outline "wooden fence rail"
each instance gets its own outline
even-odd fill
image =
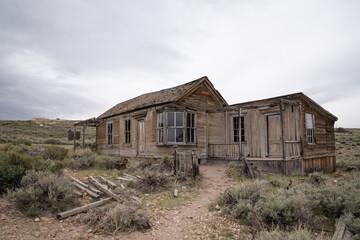
[[[208,155],[209,157],[230,158],[238,158],[239,154],[239,144],[235,143],[236,144],[209,144],[208,151]]]

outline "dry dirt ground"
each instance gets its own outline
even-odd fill
[[[226,165],[202,165],[200,169],[208,186],[200,195],[197,199],[182,206],[171,209],[167,209],[163,217],[157,219],[152,222],[152,230],[145,232],[119,233],[114,236],[110,235],[97,234],[93,234],[91,229],[87,226],[80,223],[81,214],[60,221],[56,219],[48,217],[44,217],[37,219],[31,219],[23,216],[17,211],[4,199],[0,199],[0,240],[5,239],[156,239],[160,240],[165,239],[252,239],[246,226],[241,226],[221,215],[221,211],[208,212],[208,204],[213,200],[228,187],[235,183],[225,175]]]

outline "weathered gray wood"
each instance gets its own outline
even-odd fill
[[[83,127],[83,132],[82,143],[82,147],[85,148],[85,136],[86,124],[84,124]]]
[[[130,179],[122,177],[117,177],[116,180],[120,180],[129,181],[134,181],[134,179]]]
[[[138,178],[134,176],[124,173],[125,176],[130,179],[138,180]]]
[[[70,210],[56,214],[59,219],[63,219],[70,216],[77,214],[96,207],[104,204],[112,200],[112,198],[110,197],[93,203]]]
[[[342,240],[344,237],[346,229],[345,222],[345,215],[341,215],[339,219],[336,220],[336,229],[334,234],[332,238],[332,240]]]
[[[99,179],[104,183],[108,185],[113,188],[115,188],[118,186],[116,184],[105,178],[101,176],[99,176]]]
[[[99,195],[84,187],[76,182],[73,182],[71,183],[80,189],[87,192],[89,195],[95,198],[99,198]]]
[[[122,184],[120,184],[121,188],[126,189],[124,185]]]
[[[86,184],[79,180],[73,177],[70,177],[73,181],[86,188],[97,194],[101,194],[102,192],[89,186],[90,185]]]
[[[174,197],[178,197],[178,189],[175,189],[174,192]]]
[[[242,157],[243,160],[245,165],[247,168],[253,180],[255,177],[255,176],[251,166],[248,162],[245,157]]]
[[[103,185],[97,181],[94,177],[90,176],[90,181],[97,187],[102,191],[116,200],[120,202],[124,202],[123,201],[120,197],[121,196],[119,196],[114,193],[110,191],[112,190],[107,189],[106,186]]]
[[[72,191],[75,192],[73,193],[80,197],[84,196],[83,195],[82,193],[76,190]]]

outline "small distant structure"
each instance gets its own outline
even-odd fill
[[[97,118],[94,117],[89,119],[77,122],[74,125],[74,129],[75,130],[71,129],[68,131],[72,130],[72,136],[73,138],[71,140],[74,140],[74,152],[76,149],[76,140],[79,140],[80,138],[80,132],[82,131],[75,129],[79,126],[82,126],[83,130],[82,141],[82,147],[85,147],[85,131],[87,126],[95,127],[104,120]],[[76,132],[76,137],[74,138],[74,132]],[[69,132],[68,135],[70,141],[70,137]]]
[[[68,131],[68,140],[70,140],[70,141],[74,140],[74,135],[75,135],[76,140],[79,140],[81,136],[81,132],[80,130],[70,129]],[[77,132],[74,134],[75,130]]]

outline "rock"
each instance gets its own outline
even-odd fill
[[[332,183],[335,184],[339,181],[337,180],[332,180]]]
[[[40,233],[38,231],[36,234],[35,232],[35,237],[39,237],[40,235]]]
[[[337,173],[335,175],[336,178],[340,178],[341,177],[345,178],[345,174]]]
[[[201,232],[196,232],[197,235],[201,235]]]
[[[40,218],[35,218],[34,220],[35,222],[39,222],[40,220]]]
[[[263,184],[267,184],[269,182],[266,180],[261,180],[260,183]]]
[[[216,204],[215,209],[219,211],[220,210],[221,210],[220,206],[218,204],[217,206]]]

